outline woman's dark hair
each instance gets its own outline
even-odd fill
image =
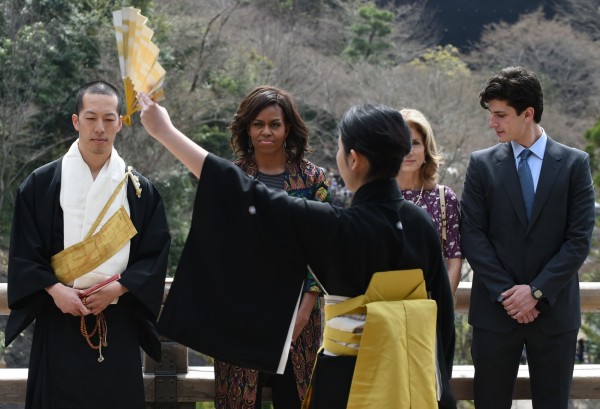
[[[371,180],[392,178],[396,177],[404,158],[411,151],[411,136],[410,131],[398,110],[384,105],[376,105],[366,104],[351,107],[344,115],[339,126],[339,131],[346,155],[353,150],[365,156],[369,160],[370,168],[368,176]]]
[[[487,110],[489,101],[494,100],[505,101],[507,105],[515,109],[517,115],[521,115],[522,112],[529,107],[534,108],[534,121],[540,124],[543,111],[543,93],[541,85],[535,73],[529,71],[522,67],[517,66],[504,68],[500,72],[489,78],[483,90],[479,95],[480,101],[480,105]]]
[[[252,122],[264,108],[275,104],[281,107],[286,125],[289,125],[289,131],[286,141],[286,150],[291,161],[299,161],[303,158],[305,153],[310,151],[308,144],[309,130],[301,117],[294,101],[290,94],[284,90],[270,86],[259,86],[247,95],[241,102],[235,115],[229,127],[231,131],[231,145],[235,155],[239,157],[246,157],[252,154],[251,146],[249,142],[250,138],[248,132],[248,128]]]
[[[99,80],[87,83],[81,86],[77,94],[76,103],[76,113],[78,116],[83,108],[83,96],[86,94],[91,94],[112,95],[116,96],[118,101],[117,108],[117,112],[120,116],[122,108],[122,100],[120,95],[118,91],[114,86],[107,82]]]

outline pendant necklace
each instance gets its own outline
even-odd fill
[[[415,201],[414,200],[414,204],[418,205],[421,199],[423,194],[424,184],[423,184],[420,190],[420,192]]]

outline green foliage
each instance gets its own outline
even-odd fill
[[[227,61],[223,67],[213,69],[209,73],[209,77],[206,85],[209,86],[217,98],[224,98],[233,96],[238,101],[252,88],[257,85],[265,82],[274,68],[274,63],[266,56],[261,54],[254,48],[248,51],[243,55],[232,58]]]
[[[74,2],[69,0],[39,0],[24,3],[22,9],[13,11],[21,13],[19,20],[23,25],[14,27],[16,43],[11,54],[12,65],[25,59],[32,70],[22,70],[23,65],[16,66],[21,75],[28,76],[27,81],[17,81],[34,94],[33,102],[41,112],[36,118],[43,133],[60,136],[71,131],[70,115],[73,111],[76,90],[84,83],[101,77],[100,73],[95,70],[101,60],[102,49],[100,45],[100,39],[107,35],[114,37],[112,25],[112,12],[124,6],[140,7],[145,14],[151,11],[152,1],[91,0]]]
[[[41,121],[30,121],[39,111],[34,101],[48,99],[53,86],[52,78],[57,76],[58,67],[48,64],[47,60],[55,51],[55,40],[43,22],[27,19],[30,5],[21,5],[22,15],[16,16],[18,4],[12,3],[15,9],[5,8],[6,22],[0,35],[0,109],[0,222],[0,235],[4,238],[3,243],[7,243],[10,223],[13,208],[4,205],[13,202],[13,193],[24,172],[18,173],[25,162],[30,161],[36,149],[48,143],[48,134],[36,132]],[[28,133],[35,132],[36,138],[32,139]]]
[[[344,53],[353,59],[362,59],[368,62],[377,63],[381,61],[381,57],[384,51],[392,48],[392,44],[386,40],[387,36],[391,33],[394,14],[386,10],[379,9],[374,5],[366,5],[357,9],[357,21],[353,24],[351,28],[353,35]]]
[[[258,7],[263,9],[276,18],[287,20],[292,24],[297,23],[299,18],[303,15],[312,16],[319,16],[321,11],[323,10],[323,0],[253,0],[257,5]]]
[[[590,156],[591,163],[590,163],[594,180],[594,183],[597,188],[600,187],[600,159],[598,156],[600,152],[600,118],[594,126],[590,129],[586,131],[585,136],[588,143],[585,149]]]
[[[16,7],[9,12],[15,16],[9,29],[5,30],[0,41],[0,53],[4,75],[0,85],[0,97],[7,95],[15,96],[17,103],[27,101],[38,109],[39,114],[34,115],[36,123],[36,131],[46,135],[62,136],[72,131],[70,116],[73,111],[75,91],[80,85],[93,79],[90,74],[100,61],[99,34],[105,32],[111,25],[111,12],[120,2],[113,1],[77,2],[55,0],[26,2],[20,9]]]
[[[167,217],[171,234],[171,246],[169,258],[168,276],[172,277],[175,272],[188,235],[197,185],[197,179],[186,170],[181,164],[177,163],[169,172],[154,182],[164,201],[166,207]],[[225,125],[222,126],[203,124],[189,134],[192,139],[213,153],[225,158],[231,157],[232,153],[229,143],[229,133]]]
[[[232,158],[232,150],[230,144],[230,133],[225,124],[221,126],[202,124],[191,136],[191,138],[210,152],[224,158]]]
[[[3,14],[0,20],[0,124],[0,218],[3,222],[0,231],[2,238],[7,236],[9,223],[4,223],[12,213],[12,209],[4,204],[12,203],[12,195],[20,181],[34,168],[57,157],[64,152],[64,145],[70,141],[74,134],[70,115],[74,112],[75,92],[83,83],[103,77],[102,71],[98,68],[103,56],[102,41],[108,36],[114,38],[112,23],[112,11],[121,7],[121,1],[111,0],[102,0],[75,2],[67,0],[38,0],[24,1],[14,0],[3,3]],[[141,4],[151,4],[146,0]]]
[[[581,331],[586,335],[586,349],[584,353],[585,363],[597,364],[600,363],[600,337],[599,333],[600,329],[600,316],[596,313],[587,313],[582,315],[582,322]]]
[[[472,337],[472,329],[468,322],[468,313],[455,313],[455,322],[456,340],[454,362],[455,365],[472,365],[472,359],[470,353],[470,345]]]
[[[50,21],[44,22],[55,43],[51,53],[46,58],[45,66],[55,71],[51,77],[51,86],[40,89],[39,96],[35,102],[44,113],[43,120],[47,121],[43,126],[43,131],[51,134],[62,135],[72,131],[70,116],[74,111],[75,91],[84,83],[98,78],[98,73],[91,74],[101,61],[100,37],[107,31],[112,31],[112,10],[120,7],[120,2],[112,1],[80,2],[53,1],[53,8],[49,5],[43,8],[44,15],[54,16]],[[47,116],[48,112],[52,111],[53,115]]]
[[[586,349],[584,355],[586,363],[592,363],[596,364],[600,363],[600,314],[596,313],[583,313],[582,318],[581,332],[585,334],[586,342]],[[600,229],[597,228],[600,221],[597,217],[595,226],[592,237],[592,247],[588,258],[588,262],[584,265],[586,269],[580,279],[585,282],[600,282],[600,267],[598,267],[598,261],[600,258]],[[587,140],[594,140],[596,144],[600,138],[600,120],[594,127],[586,133]],[[597,179],[598,174],[597,163],[594,173]]]
[[[470,400],[463,400],[457,402],[457,409],[473,409],[475,408],[474,403],[474,401]]]
[[[581,332],[585,335],[586,340],[584,353],[585,363],[600,363],[600,314],[596,313],[584,313],[582,316]],[[584,282],[600,282],[600,267],[598,267],[598,261],[600,258],[600,229],[597,228],[600,221],[597,216],[596,223],[592,237],[592,247],[587,261],[584,265],[580,280]],[[586,133],[586,139],[595,142],[597,146],[600,135],[600,120],[591,130]],[[594,172],[597,178],[598,172],[597,166]]]
[[[5,248],[9,247],[10,238],[10,234],[12,226],[13,212],[13,194],[9,195],[6,195],[6,204],[0,213],[0,247]]]
[[[42,22],[36,22],[22,27],[12,36],[3,36],[0,40],[0,65],[4,74],[0,77],[0,106],[6,109],[18,109],[26,102],[38,100],[45,101],[51,98],[53,86],[52,78],[58,75],[58,66],[48,64],[48,60],[52,60],[56,54],[56,46],[52,33],[50,33]],[[9,127],[7,123],[3,121],[2,130],[7,132]]]
[[[5,336],[4,332],[0,331],[0,360],[1,360],[4,354],[6,348],[5,345]]]
[[[195,178],[184,170],[182,165],[177,164],[165,177],[153,182],[160,193],[165,205],[169,227],[171,234],[171,244],[167,274],[170,278],[175,274],[176,268],[185,244],[190,224],[197,182]],[[188,177],[184,177],[187,173]]]
[[[256,0],[259,7],[263,8],[276,15],[287,13],[293,10],[294,6],[299,1],[295,0]]]
[[[438,46],[428,49],[417,58],[411,61],[410,64],[417,67],[426,67],[435,68],[449,77],[465,75],[471,74],[467,65],[461,58],[458,48],[451,45],[447,45],[445,46]]]

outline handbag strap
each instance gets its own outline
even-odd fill
[[[446,208],[445,191],[445,186],[443,185],[439,185],[440,200],[441,216],[442,228],[441,232],[442,246],[444,246],[446,241],[447,235],[446,236],[447,230]]]

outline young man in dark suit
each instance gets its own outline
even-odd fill
[[[473,281],[468,319],[473,328],[471,351],[475,369],[474,392],[476,407],[484,409],[510,409],[521,353],[525,345],[528,360],[533,407],[537,409],[567,408],[574,364],[576,339],[581,320],[578,271],[589,252],[595,219],[593,186],[588,153],[554,142],[540,125],[543,108],[543,91],[535,74],[521,67],[507,67],[489,79],[480,96],[480,105],[490,112],[489,126],[495,130],[500,143],[490,148],[475,152],[471,155],[461,200],[463,250],[473,270]]]

